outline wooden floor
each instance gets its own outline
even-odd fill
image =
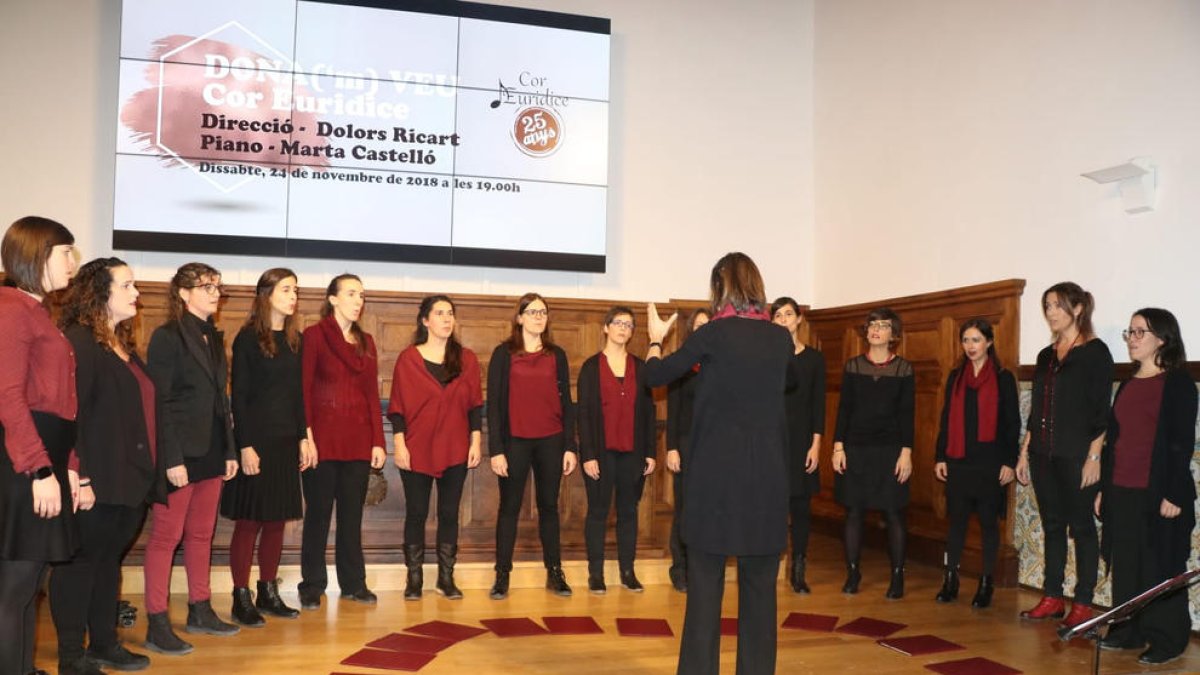
[[[227,638],[181,635],[197,646],[191,656],[173,657],[152,654],[151,672],[163,675],[190,673],[394,673],[339,666],[339,662],[375,638],[433,619],[470,624],[489,618],[591,615],[606,633],[592,636],[546,636],[500,639],[489,633],[449,647],[419,672],[428,675],[458,674],[674,674],[686,597],[665,585],[648,585],[645,594],[628,593],[611,578],[607,596],[589,596],[580,571],[568,577],[576,592],[573,598],[556,598],[539,589],[517,589],[505,601],[491,601],[484,590],[470,590],[463,601],[449,601],[428,591],[421,602],[404,602],[400,591],[381,591],[378,606],[364,606],[327,597],[320,610],[304,612],[298,620],[272,620],[262,629],[243,629],[240,635]],[[930,633],[965,646],[967,650],[922,657],[909,657],[877,645],[870,639],[848,635],[780,629],[777,673],[928,673],[925,664],[980,655],[1032,673],[1090,673],[1092,654],[1090,642],[1060,643],[1051,624],[1023,625],[1017,612],[1038,600],[1032,591],[998,589],[993,607],[982,611],[970,608],[975,579],[964,579],[962,596],[956,604],[938,605],[932,600],[941,584],[938,569],[910,565],[906,598],[899,601],[884,601],[887,563],[882,554],[869,554],[864,561],[864,580],[860,594],[848,597],[839,592],[844,574],[837,541],[815,537],[810,556],[810,596],[793,595],[781,582],[779,593],[780,621],[791,611],[838,615],[843,622],[862,616],[909,624],[898,636]],[[1104,652],[1101,673],[1200,672],[1200,646],[1192,644],[1181,660],[1151,670],[1136,664],[1137,652]],[[667,618],[676,634],[675,638],[631,638],[617,636],[614,620],[619,617]],[[44,602],[39,613],[38,664],[53,673],[55,664],[54,632]],[[128,597],[139,609],[138,626],[122,633],[135,652],[144,638],[145,624],[141,595]],[[722,673],[734,673],[735,638],[722,640]],[[177,626],[186,616],[186,600],[174,597],[171,612]],[[736,584],[726,588],[726,616],[736,614]],[[229,594],[220,594],[213,604],[227,617]],[[284,591],[285,600],[297,605],[294,585]]]

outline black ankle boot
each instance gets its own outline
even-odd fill
[[[643,592],[644,588],[635,575],[633,568],[620,571],[620,579],[622,586],[631,591],[636,592]]]
[[[60,660],[58,671],[59,675],[104,675],[104,671],[100,669],[97,665],[85,656],[80,656],[68,661],[64,661]]]
[[[494,600],[498,600],[506,598],[509,592],[510,578],[510,572],[497,570],[494,583],[489,593],[489,597]]]
[[[249,589],[245,587],[238,587],[233,589],[233,601],[231,611],[232,618],[236,623],[244,626],[257,628],[265,625],[265,620],[255,606]]]
[[[805,580],[806,566],[806,557],[802,555],[800,556],[793,556],[791,568],[790,582],[794,592],[800,594],[810,594],[810,589]]]
[[[847,577],[843,587],[842,592],[846,594],[854,594],[858,593],[861,576],[860,568],[858,562],[847,563]]]
[[[888,599],[901,599],[904,595],[904,571],[903,567],[894,567],[892,570],[890,584],[884,596]]]
[[[167,612],[147,615],[148,623],[146,640],[144,644],[146,648],[159,653],[171,655],[184,655],[193,652],[193,646],[179,638],[174,632],[170,624]]]
[[[279,595],[278,588],[278,579],[270,581],[258,580],[257,585],[257,596],[255,602],[256,607],[261,611],[276,617],[294,619],[300,614],[299,610],[287,606]]]
[[[568,584],[561,566],[554,566],[547,569],[547,574],[546,589],[555,595],[562,597],[570,597],[573,593],[571,588]]]
[[[225,622],[218,618],[212,608],[209,599],[195,603],[189,603],[187,621],[185,625],[185,631],[192,633],[200,633],[221,636],[228,636],[236,634],[241,631],[236,625]]]
[[[947,603],[952,602],[957,599],[960,585],[960,581],[957,567],[946,567],[944,574],[944,579],[942,587],[936,597],[937,603]]]
[[[991,575],[982,575],[979,581],[979,585],[976,593],[972,601],[972,607],[979,608],[985,608],[990,605],[993,593],[993,579]]]
[[[453,577],[453,572],[456,562],[457,544],[447,543],[439,543],[437,547],[438,569],[438,578],[436,584],[436,589],[449,599],[462,599],[463,595],[461,591],[455,584]]]
[[[405,544],[403,549],[407,571],[407,578],[404,593],[404,599],[412,601],[421,600],[423,587],[423,575],[424,543],[419,544]]]

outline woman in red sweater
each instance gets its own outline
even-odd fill
[[[463,598],[452,577],[457,553],[459,507],[468,469],[478,466],[481,459],[481,427],[482,397],[479,361],[473,352],[463,347],[454,333],[456,325],[454,303],[445,295],[424,297],[419,309],[413,343],[399,355],[395,363],[388,413],[394,432],[394,461],[399,469],[404,489],[406,507],[404,553],[408,573],[405,600],[420,600],[422,590],[425,529],[433,483],[437,482],[437,553],[438,569],[437,590],[451,600]]]
[[[365,300],[361,280],[353,274],[342,274],[331,280],[321,312],[322,320],[304,331],[302,348],[303,394],[310,445],[316,454],[315,467],[301,474],[306,505],[301,550],[302,581],[299,586],[301,604],[304,609],[317,609],[327,584],[325,553],[333,506],[337,504],[336,568],[341,597],[369,604],[376,603],[376,596],[367,588],[361,538],[362,513],[370,469],[382,467],[386,459],[381,418],[376,347],[372,338],[358,324]]]

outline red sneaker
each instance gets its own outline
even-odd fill
[[[1027,620],[1040,621],[1051,618],[1058,619],[1064,617],[1065,613],[1065,601],[1061,598],[1055,598],[1046,596],[1042,598],[1034,608],[1027,610],[1021,612],[1020,617]]]
[[[1083,622],[1091,619],[1093,615],[1092,609],[1088,604],[1073,603],[1070,611],[1062,623],[1062,625],[1068,628],[1074,627]]]

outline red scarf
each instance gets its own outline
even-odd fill
[[[740,311],[736,310],[732,303],[727,303],[722,309],[712,316],[711,320],[716,320],[735,316],[743,318],[749,318],[769,321],[771,318],[766,310],[754,308],[753,306],[745,311]]]
[[[993,442],[996,436],[998,413],[998,387],[995,364],[990,356],[977,375],[971,362],[964,363],[954,384],[949,417],[949,434],[946,454],[948,458],[959,459],[965,457],[966,442],[965,435],[965,400],[967,387],[977,391],[977,440],[982,443]]]

